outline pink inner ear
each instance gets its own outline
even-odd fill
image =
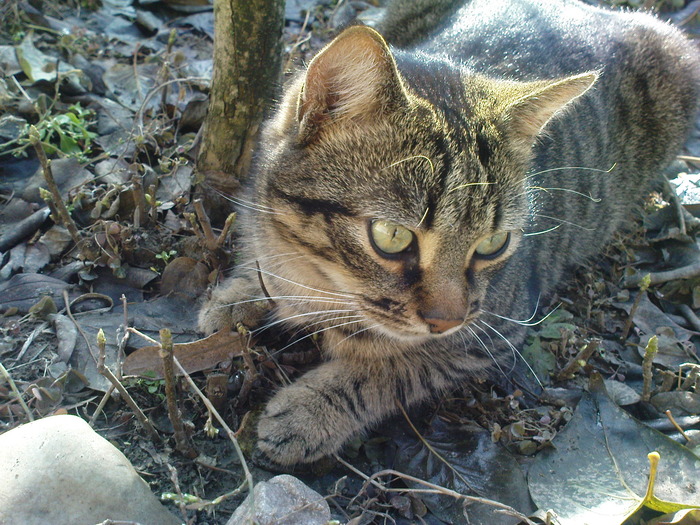
[[[309,65],[306,75],[304,87],[299,103],[298,118],[303,127],[316,127],[323,124],[330,119],[334,120],[347,119],[358,120],[375,117],[381,109],[387,107],[390,99],[403,90],[390,50],[380,35],[373,30],[362,26],[357,26],[346,30],[318,54]]]

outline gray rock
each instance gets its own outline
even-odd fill
[[[255,514],[251,513],[251,494],[246,499],[236,510],[226,525],[247,525],[254,523],[261,525],[324,525],[331,519],[329,507],[325,499],[298,479],[289,475],[279,475],[266,482],[261,482],[256,484],[253,491]]]
[[[151,525],[176,525],[182,522],[163,507],[123,454],[103,438],[94,432],[85,421],[75,416],[58,415],[28,423],[0,435],[0,525],[20,524],[25,525],[93,525],[108,519],[134,522]]]

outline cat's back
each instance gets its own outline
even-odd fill
[[[475,71],[516,80],[529,80],[568,75],[596,69],[631,66],[630,61],[643,56],[651,69],[661,62],[678,69],[679,80],[700,79],[698,49],[681,35],[680,31],[650,15],[637,12],[603,9],[573,0],[395,0],[390,4],[380,30],[391,44],[429,54],[444,55],[457,59]]]

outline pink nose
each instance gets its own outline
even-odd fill
[[[429,318],[424,318],[425,322],[429,325],[431,333],[443,333],[447,331],[452,328],[459,326],[464,322],[464,319],[451,319]]]

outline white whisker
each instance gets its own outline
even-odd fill
[[[299,302],[292,304],[296,305],[302,305],[308,303],[325,303],[335,305],[354,305],[353,301],[345,301],[331,298],[310,296],[260,296],[262,297],[253,298],[225,304],[217,306],[217,308],[225,308],[243,304],[271,300],[276,301],[295,300]]]
[[[597,230],[594,228],[588,228],[584,226],[577,224],[576,223],[559,218],[542,214],[537,214],[537,217],[542,217],[548,219],[557,221],[563,224],[567,224],[584,230],[587,231],[592,231],[590,232]]]
[[[328,315],[338,313],[348,313],[353,312],[356,310],[348,309],[339,309],[337,310],[321,310],[299,314],[294,315],[279,319],[267,324],[252,331],[252,333],[256,334],[268,329],[279,324],[284,323],[293,319],[304,317],[313,316]]]
[[[350,321],[336,325],[331,326],[320,329],[313,332],[301,338],[296,340],[280,349],[276,350],[273,355],[280,353],[292,346],[306,339],[329,330],[361,322],[361,320],[356,320],[354,321]]]
[[[262,273],[271,277],[273,277],[289,283],[293,285],[319,293],[324,294],[332,295],[349,299],[354,299],[354,296],[348,294],[344,294],[323,290],[318,289],[299,283],[265,270],[257,268],[247,267],[241,267],[241,268],[250,270]]]
[[[493,354],[486,345],[483,341],[476,333],[471,326],[466,326],[466,328],[471,334],[479,343],[481,347],[488,355],[494,363],[500,372],[506,377],[508,377],[503,370]],[[461,331],[459,333],[463,335]]]
[[[485,313],[493,316],[503,320],[513,322],[522,326],[530,327],[539,325],[552,315],[561,305],[559,302],[549,313],[544,316],[539,320],[535,322],[529,322],[534,318],[535,314],[525,321],[518,320],[496,314],[482,309],[481,311]],[[537,307],[536,305],[535,313],[536,313]],[[539,298],[538,303],[539,305]]]
[[[523,356],[521,352],[500,332],[496,329],[481,319],[479,322],[485,326],[490,329],[504,341],[508,346],[511,350],[514,358],[513,366],[509,372],[511,372],[515,367],[518,357],[524,363],[529,371],[533,376],[540,387],[540,388],[544,388],[544,386],[541,382],[531,366]]]
[[[361,333],[378,327],[381,326],[381,323],[376,323],[360,330],[355,331],[355,332],[339,341],[336,345],[336,347],[338,346],[345,341]]]
[[[595,203],[598,203],[602,202],[602,198],[596,198],[589,194],[585,194],[576,190],[571,189],[567,188],[553,187],[549,187],[529,186],[526,191],[520,195],[527,194],[534,190],[539,191],[543,191],[547,193],[551,191],[559,191],[571,193],[585,198],[590,200]]]
[[[573,166],[553,168],[542,170],[528,175],[523,179],[528,179],[534,177],[538,175],[557,171],[570,170],[575,170],[588,171],[598,173],[611,173],[615,168],[617,163],[615,163],[607,170],[587,167]]]
[[[561,223],[556,225],[548,229],[540,231],[527,233],[523,233],[523,237],[533,236],[538,235],[545,234],[553,231],[561,227]]]

